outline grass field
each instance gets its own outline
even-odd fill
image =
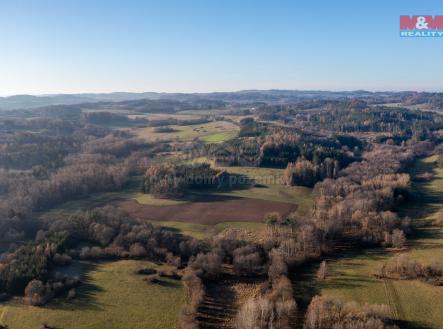
[[[230,228],[239,229],[243,229],[252,232],[258,232],[265,228],[265,223],[243,222],[227,222],[221,223],[214,225],[209,225],[190,223],[183,222],[165,221],[159,221],[154,223],[156,223],[164,227],[181,233],[187,235],[194,237],[198,239],[202,239],[206,237],[209,233],[219,233],[226,229]]]
[[[235,227],[256,230],[260,228],[265,214],[272,211],[278,211],[284,216],[295,211],[303,215],[309,215],[313,204],[311,189],[303,187],[289,187],[284,184],[282,178],[284,170],[272,168],[240,167],[227,167],[223,168],[232,174],[221,188],[195,191],[188,193],[184,199],[179,200],[157,199],[150,196],[140,195],[134,198],[138,203],[128,200],[117,201],[118,206],[124,208],[135,217],[166,223],[174,223],[165,225],[191,235],[200,237],[211,229],[218,230],[222,228]]]
[[[25,306],[18,300],[13,300],[5,304],[0,304],[0,323],[8,326],[9,329],[37,329],[44,323],[58,328],[69,329],[120,329],[124,328],[141,329],[149,328],[156,329],[171,329],[175,328],[180,309],[185,300],[185,294],[180,281],[162,278],[163,284],[149,284],[143,281],[143,277],[134,273],[137,269],[144,267],[157,267],[153,264],[145,261],[122,260],[114,262],[98,263],[84,263],[80,264],[86,272],[84,274],[85,283],[80,286],[77,297],[71,301],[56,301],[44,307],[37,307]]]
[[[130,131],[140,138],[150,141],[159,140],[170,140],[191,141],[198,138],[208,143],[219,143],[235,137],[239,129],[237,125],[227,121],[216,121],[203,124],[184,126],[173,125],[167,126],[175,130],[174,132],[164,133],[159,133],[155,132],[155,127],[147,127],[130,129]]]
[[[146,194],[141,192],[136,192],[134,193],[126,194],[125,197],[133,199],[136,201],[140,204],[147,205],[156,205],[161,206],[174,205],[181,204],[189,202],[189,200],[184,200],[186,199],[181,200],[169,199],[161,198],[157,198],[150,194]]]
[[[236,137],[237,133],[236,131],[228,131],[226,132],[222,132],[216,133],[201,137],[200,139],[204,142],[208,144],[217,144],[222,143],[228,140],[232,139]]]
[[[215,192],[215,194],[226,195],[243,198],[248,198],[297,204],[298,206],[297,212],[303,214],[307,214],[311,211],[313,203],[312,194],[312,190],[304,187],[288,187],[282,184],[281,179],[284,170],[278,169],[247,167],[225,167],[226,170],[233,174],[244,175],[251,179],[255,179],[260,182],[260,187],[253,187],[225,192]],[[252,222],[226,222],[213,225],[208,225],[169,221],[160,221],[158,224],[197,238],[204,238],[208,232],[219,232],[229,228],[241,228],[253,232],[262,230],[266,225],[262,223]]]
[[[177,112],[177,114],[190,115],[213,116],[211,115],[221,115],[226,114],[231,112],[231,110],[227,109],[210,109],[204,110],[196,109],[194,110],[186,110]]]
[[[375,279],[373,275],[376,270],[394,254],[383,250],[370,250],[362,253],[351,252],[350,254],[338,259],[330,260],[330,265],[332,272],[332,277],[324,283],[317,283],[313,285],[317,293],[334,296],[362,303],[371,303],[386,304],[390,306],[393,316],[401,322],[403,328],[420,328],[443,329],[443,287],[438,287],[412,280],[397,281]],[[443,170],[436,167],[435,163],[436,157],[430,157],[417,162],[413,169],[418,172],[433,170],[436,175],[431,182],[414,182],[412,190],[421,194],[421,198],[418,202],[409,203],[403,207],[401,214],[410,216],[417,223],[429,224],[437,211],[443,208]],[[443,259],[443,229],[426,226],[418,229],[417,234],[410,242],[408,247],[410,255],[425,263]]]
[[[259,209],[268,204],[270,208],[280,209],[287,211],[288,205],[297,205],[294,209],[301,214],[308,214],[312,208],[312,200],[311,189],[302,187],[289,187],[284,185],[281,180],[283,170],[279,169],[243,167],[228,167],[227,170],[233,174],[248,178],[253,183],[239,189],[215,190],[202,191],[189,194],[183,199],[163,199],[139,192],[138,186],[140,182],[135,180],[127,189],[119,192],[97,193],[85,198],[68,202],[42,214],[42,217],[47,219],[56,218],[80,210],[84,210],[108,204],[114,204],[120,200],[135,200],[139,205],[152,206],[143,213],[137,213],[143,218],[148,218],[167,227],[198,238],[204,237],[207,232],[219,232],[227,228],[241,228],[251,231],[257,231],[265,227],[261,221],[264,215]],[[214,213],[215,209],[220,209],[223,205],[227,206],[215,217],[212,224],[202,220],[198,217],[207,216],[207,211]],[[189,207],[195,205],[200,210],[193,215],[189,215],[189,220],[179,219],[174,219],[179,214],[191,211]],[[163,216],[153,216],[164,209],[172,207],[177,210],[172,217],[167,213]],[[260,213],[251,220],[243,218],[245,210],[249,213]],[[233,213],[235,209],[227,208],[228,204],[239,210]],[[262,200],[267,202],[257,204],[257,200]],[[223,212],[227,216],[222,219]],[[134,210],[135,205],[128,210]],[[236,218],[235,214],[241,216]],[[215,199],[210,202],[210,198]],[[147,215],[152,214],[152,218]]]
[[[257,183],[249,188],[235,190],[226,192],[222,192],[222,194],[238,197],[258,199],[272,201],[297,204],[298,206],[297,212],[301,214],[309,214],[313,206],[312,189],[299,186],[293,187],[289,187],[283,184],[282,178],[284,169],[248,167],[223,167],[230,173],[245,176]]]
[[[43,213],[43,216],[54,216],[71,213],[80,210],[85,210],[105,205],[117,199],[123,198],[128,199],[132,199],[141,204],[163,206],[187,203],[190,200],[180,200],[156,198],[149,194],[145,194],[140,191],[141,177],[134,177],[127,188],[117,192],[98,192],[79,199],[66,202],[50,210]]]
[[[202,115],[183,114],[175,113],[145,113],[131,112],[128,116],[129,118],[134,119],[141,119],[139,118],[150,120],[148,121],[165,120],[173,119],[182,120],[190,120],[199,119],[205,117]]]

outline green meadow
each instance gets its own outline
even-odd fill
[[[120,329],[124,328],[141,329],[171,329],[175,328],[181,307],[185,300],[185,293],[180,281],[162,278],[162,282],[155,284],[143,281],[143,276],[135,274],[136,270],[145,267],[159,267],[147,261],[121,260],[122,261],[94,263],[90,262],[74,263],[75,271],[81,271],[83,284],[77,289],[77,297],[70,301],[66,300],[56,300],[43,307],[24,306],[18,298],[0,305],[0,323],[8,326],[9,329],[39,329],[43,323],[53,327],[68,329]],[[66,272],[72,269],[67,267]]]
[[[236,124],[226,121],[216,121],[207,123],[192,125],[171,125],[167,127],[174,129],[172,132],[159,133],[155,131],[155,127],[133,128],[129,130],[138,137],[149,141],[162,140],[170,140],[191,141],[198,138],[207,143],[220,143],[233,138],[237,135],[239,128]]]

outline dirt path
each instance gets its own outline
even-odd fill
[[[384,279],[383,281],[384,285],[387,303],[386,303],[389,307],[391,311],[392,317],[395,320],[399,320],[403,317],[400,311],[401,307],[400,306],[398,295],[393,284],[392,280],[388,279]]]

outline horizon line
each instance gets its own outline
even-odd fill
[[[417,90],[412,89],[408,90],[376,89],[306,89],[289,89],[272,88],[268,89],[246,89],[228,90],[206,91],[120,91],[106,91],[100,92],[96,91],[92,92],[65,92],[43,93],[28,93],[6,94],[0,94],[0,98],[5,98],[22,96],[45,97],[50,97],[68,95],[74,96],[79,95],[98,95],[103,94],[107,95],[114,94],[145,94],[149,93],[160,94],[184,94],[182,95],[190,94],[199,95],[221,93],[230,93],[253,92],[267,92],[271,91],[294,92],[319,92],[342,93],[364,92],[371,93],[438,93],[443,93],[443,90]]]

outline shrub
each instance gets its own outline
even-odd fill
[[[233,255],[233,264],[235,273],[239,275],[255,275],[260,273],[262,269],[262,262],[263,264],[262,258],[260,254],[254,246],[244,246],[246,247],[241,247],[234,250]]]
[[[326,280],[329,275],[329,269],[328,265],[326,261],[322,261],[316,274],[317,278],[320,280]]]
[[[403,231],[398,229],[395,229],[392,234],[392,246],[396,248],[402,248],[404,245],[406,241],[406,239],[405,235]]]
[[[36,306],[40,306],[45,304],[52,296],[52,291],[39,280],[33,280],[28,283],[25,289],[25,295],[24,302],[29,305]]]
[[[210,279],[214,279],[218,277],[222,270],[222,262],[221,258],[218,254],[214,252],[210,252],[205,254],[199,253],[191,264],[191,267],[196,271],[197,271],[202,278]]]
[[[419,279],[428,281],[432,281],[441,280],[443,277],[443,263],[439,262],[435,262],[431,264],[426,265],[416,260],[412,259],[406,254],[401,254],[394,257],[389,261],[384,264],[376,274],[376,276],[383,278],[400,279]]]
[[[384,305],[365,305],[361,308],[351,303],[344,303],[339,300],[320,296],[315,296],[312,300],[307,311],[304,329],[349,329],[353,328],[376,329],[400,329],[391,323],[393,322],[389,317],[390,312],[388,307]]]

